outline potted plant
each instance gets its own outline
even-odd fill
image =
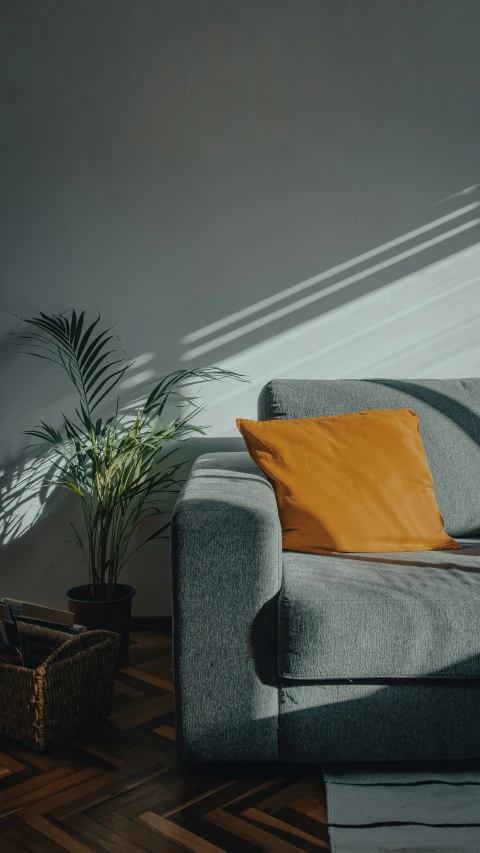
[[[71,522],[77,544],[84,553],[88,565],[89,583],[67,590],[68,608],[75,613],[75,621],[89,628],[105,628],[121,634],[120,654],[127,652],[134,587],[118,582],[121,570],[132,554],[148,541],[166,537],[173,497],[181,484],[180,471],[182,463],[174,460],[181,441],[204,430],[193,423],[193,418],[201,410],[194,397],[185,396],[185,387],[228,377],[241,378],[236,374],[215,367],[193,370],[178,370],[160,380],[133,413],[122,411],[117,400],[114,412],[107,418],[98,415],[100,405],[119,383],[130,365],[120,350],[114,348],[112,329],[98,330],[99,318],[87,324],[85,312],[71,311],[68,315],[56,314],[24,319],[29,329],[19,337],[26,343],[29,354],[52,361],[66,371],[80,398],[73,416],[63,414],[60,430],[44,422],[26,434],[36,437],[52,454],[57,474],[52,482],[74,493],[79,499],[83,512],[83,530],[79,532]],[[137,544],[134,539],[151,516],[158,516],[161,525]],[[173,403],[177,409],[170,420],[166,416]]]

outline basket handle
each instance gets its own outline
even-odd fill
[[[92,630],[71,637],[55,649],[52,653],[41,665],[38,669],[45,669],[51,665],[69,657],[71,652],[76,650],[81,652],[108,640],[114,640],[118,650],[120,638],[118,634],[104,630]]]

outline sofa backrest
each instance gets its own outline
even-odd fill
[[[434,480],[436,495],[448,534],[459,537],[480,537],[480,379],[413,380],[370,379],[366,380],[272,380],[261,391],[258,403],[258,420],[327,416],[373,409],[411,408],[419,414],[421,435]]]

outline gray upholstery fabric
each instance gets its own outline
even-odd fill
[[[478,600],[480,552],[426,552],[422,554],[323,556],[282,553],[280,524],[272,486],[246,453],[221,453],[198,458],[177,503],[172,522],[172,571],[177,728],[179,756],[182,761],[330,761],[341,762],[480,757],[480,680],[467,676],[480,673]],[[480,431],[480,380],[398,382],[389,380],[330,382],[277,381],[264,388],[259,404],[260,417],[304,417],[375,408],[412,407],[420,414],[422,434],[449,534],[460,536],[479,535]],[[417,682],[392,678],[407,675],[433,678]],[[282,602],[278,605],[283,574]]]
[[[382,379],[360,380],[284,380],[278,379],[268,383],[260,394],[258,406],[258,419],[314,417],[380,408],[391,409],[405,407],[414,409],[420,417],[421,435],[434,479],[436,496],[443,516],[447,532],[453,536],[471,537],[480,535],[480,507],[479,494],[480,472],[480,379],[434,380],[398,380]]]
[[[308,680],[440,676],[480,676],[480,550],[478,546],[455,551],[440,551],[419,553],[350,555],[318,555],[289,552],[283,553],[283,580],[279,606],[278,671],[283,678]]]
[[[475,680],[468,683],[451,683],[422,685],[407,683],[389,685],[369,684],[325,684],[285,682],[280,691],[279,741],[279,759],[284,761],[307,762],[322,762],[387,761],[480,758],[480,683]]]
[[[277,754],[278,690],[276,684],[276,624],[277,596],[281,580],[281,532],[274,493],[271,485],[245,452],[202,455],[196,462],[176,506],[172,523],[172,570],[177,729],[179,756],[184,761],[276,760]]]

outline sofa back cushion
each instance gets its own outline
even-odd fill
[[[258,404],[258,420],[318,417],[375,409],[411,408],[419,414],[421,435],[434,481],[435,491],[447,532],[454,537],[480,537],[480,379],[410,380],[373,379],[365,380],[283,380],[271,380],[261,391]]]

